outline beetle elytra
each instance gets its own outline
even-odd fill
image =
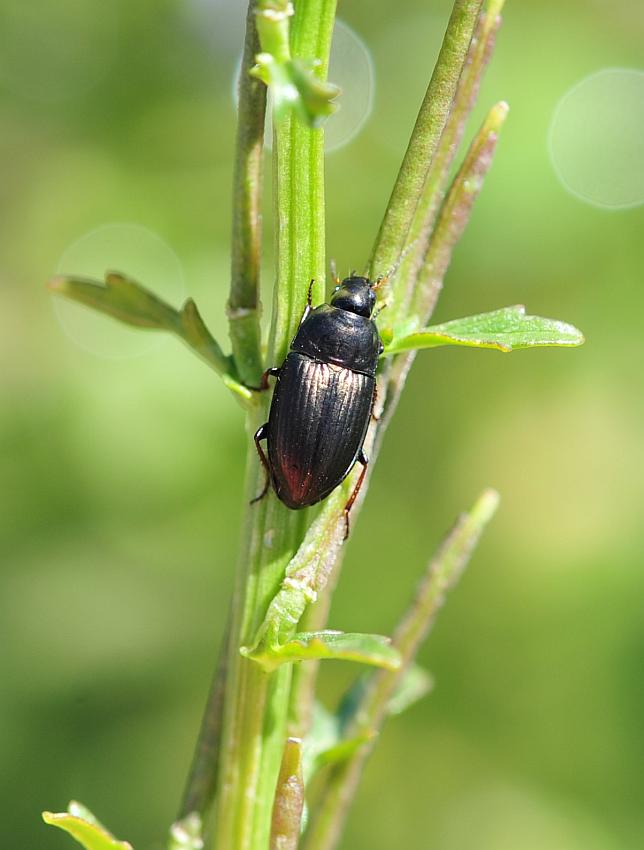
[[[311,310],[310,288],[307,308],[282,367],[267,370],[262,384],[266,388],[269,374],[277,378],[267,422],[258,429],[254,438],[260,459],[266,471],[266,485],[254,501],[262,499],[271,483],[278,498],[290,509],[299,509],[313,505],[327,497],[347,477],[357,460],[362,466],[362,472],[344,509],[348,532],[348,514],[365,477],[368,463],[363,447],[375,398],[375,372],[383,346],[372,316],[376,301],[375,284],[365,277],[352,275],[338,284],[329,302]],[[267,441],[267,455],[260,444],[263,440]]]

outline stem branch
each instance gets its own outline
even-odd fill
[[[259,47],[255,18],[256,12],[256,0],[251,0],[248,6],[245,41],[238,88],[238,122],[233,187],[233,214],[230,294],[227,308],[230,335],[237,372],[244,383],[251,386],[257,385],[262,371],[261,338],[259,319],[259,287],[261,240],[261,213],[263,145],[266,104],[266,88],[262,82],[250,76]]]
[[[404,158],[376,239],[370,263],[370,278],[386,273],[402,254],[432,159],[435,155],[454,100],[458,84],[482,4],[482,0],[456,0],[436,65],[427,90]]]
[[[488,489],[479,498],[470,512],[461,516],[430,562],[420,583],[414,600],[394,635],[393,643],[404,661],[398,671],[377,671],[371,678],[358,705],[353,712],[353,720],[344,733],[348,739],[357,738],[372,742],[383,723],[388,704],[404,671],[408,669],[444,601],[447,592],[458,579],[466,565],[485,526],[492,517],[498,504],[498,493]],[[305,834],[303,850],[331,850],[335,847],[352,801],[366,760],[373,744],[367,743],[354,751],[350,758],[332,767],[327,776],[315,809],[315,815]]]

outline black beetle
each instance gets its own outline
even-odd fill
[[[271,483],[279,499],[290,509],[299,509],[313,505],[327,497],[344,479],[358,460],[363,466],[362,472],[344,509],[348,532],[348,514],[364,479],[368,465],[363,446],[376,394],[375,373],[383,346],[372,314],[376,303],[375,284],[365,277],[352,275],[337,285],[329,303],[311,310],[311,286],[306,311],[282,367],[267,370],[262,384],[266,388],[269,374],[277,377],[268,422],[260,427],[254,437],[259,455],[267,474],[266,485],[254,501],[262,499]],[[265,438],[268,445],[268,458],[259,443]]]

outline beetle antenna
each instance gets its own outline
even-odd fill
[[[395,263],[391,266],[387,272],[378,276],[373,286],[375,290],[384,283],[392,278],[402,263],[417,244],[420,238],[420,235],[407,245],[398,258]]]
[[[336,262],[334,258],[330,258],[330,271],[333,283],[336,285],[340,285],[340,279],[337,274]]]

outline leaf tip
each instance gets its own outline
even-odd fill
[[[478,524],[485,525],[492,519],[500,503],[500,494],[496,489],[489,487],[482,492],[472,510],[472,515]]]
[[[49,278],[46,283],[46,287],[51,291],[56,291],[63,285],[65,280],[63,276],[58,275]]]
[[[128,277],[124,273],[111,269],[105,270],[104,279],[106,286],[113,285],[117,285],[122,284],[128,281]]]
[[[500,130],[508,115],[510,110],[510,107],[507,101],[503,100],[496,103],[491,109],[488,115],[488,121],[490,130],[497,132]]]
[[[195,811],[191,811],[188,815],[172,824],[170,828],[170,843],[169,850],[202,850],[204,843],[202,835],[203,828],[201,815]]]

